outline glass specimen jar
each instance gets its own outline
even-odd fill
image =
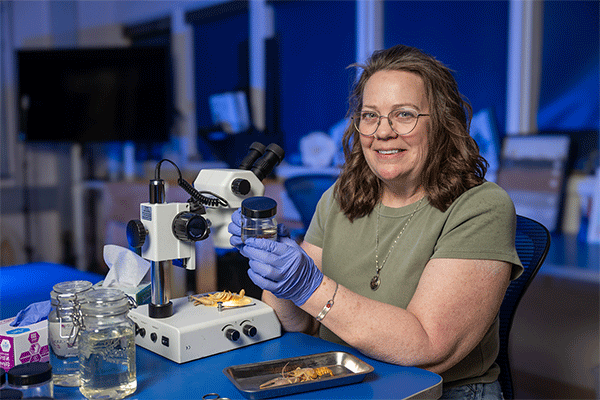
[[[79,390],[87,399],[121,399],[135,392],[137,386],[136,371],[135,330],[133,321],[128,317],[129,310],[135,306],[135,302],[119,289],[104,288],[90,291],[86,293],[80,303],[80,326],[78,342],[80,373],[81,384]]]
[[[73,321],[73,312],[81,295],[92,288],[92,283],[88,281],[80,280],[74,281],[67,281],[56,284],[50,294],[52,308],[48,317],[48,338],[50,363],[53,369],[53,381],[54,385],[75,387],[79,385],[79,366],[77,340],[77,331],[74,326]]]
[[[47,397],[52,398],[54,394],[53,390],[52,373],[52,366],[46,362],[31,362],[33,363],[20,364],[10,369],[7,375],[9,388],[20,391],[23,398],[42,397]]]
[[[241,208],[241,238],[244,243],[246,239],[251,237],[258,238],[264,238],[272,240],[277,240],[277,222],[275,218],[277,210],[277,202],[269,197],[257,196],[245,199],[242,203]]]

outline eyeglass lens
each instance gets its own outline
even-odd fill
[[[381,123],[381,118],[387,118],[388,122],[395,133],[399,135],[405,135],[411,132],[415,127],[418,121],[419,116],[425,116],[429,114],[419,114],[415,111],[410,109],[398,109],[390,112],[387,116],[383,116],[374,111],[363,111],[354,118],[354,124],[356,129],[363,135],[368,136],[374,135]]]

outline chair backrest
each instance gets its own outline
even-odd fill
[[[298,211],[305,229],[307,229],[309,225],[319,200],[324,192],[335,183],[337,176],[328,174],[307,174],[288,178],[283,183],[289,197]]]
[[[520,277],[510,283],[501,306],[499,315],[500,329],[500,350],[496,361],[501,370],[499,379],[505,399],[514,399],[514,394],[508,354],[509,335],[518,304],[544,261],[550,246],[550,233],[543,225],[527,217],[517,215],[516,234],[516,249],[524,269]]]

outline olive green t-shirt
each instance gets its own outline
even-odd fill
[[[517,278],[523,269],[515,249],[515,236],[516,218],[514,206],[507,193],[494,183],[486,182],[467,191],[457,198],[445,212],[436,209],[425,199],[421,202],[402,235],[393,248],[380,272],[381,285],[377,291],[370,290],[370,282],[375,274],[375,247],[377,231],[377,216],[379,212],[379,259],[381,264],[404,225],[417,206],[418,202],[401,208],[377,207],[369,215],[350,222],[341,211],[333,196],[333,188],[328,189],[322,196],[305,237],[305,241],[323,249],[322,268],[324,274],[350,290],[365,297],[406,309],[416,289],[425,266],[431,258],[481,259],[506,261],[513,265],[511,279]],[[483,339],[472,352],[456,365],[442,374],[445,387],[473,383],[488,383],[496,380],[500,369],[495,363],[499,345],[497,317]],[[344,342],[321,324],[320,336],[329,341]]]

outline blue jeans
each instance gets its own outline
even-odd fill
[[[503,397],[500,384],[497,380],[496,382],[483,384],[471,384],[444,389],[441,399],[461,399],[484,400],[503,400]]]

